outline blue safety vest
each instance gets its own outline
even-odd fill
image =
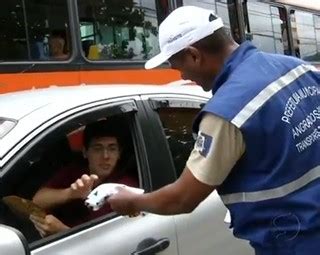
[[[230,210],[234,235],[240,238],[249,240],[258,254],[320,254],[320,74],[315,67],[309,65],[298,59],[286,56],[264,53],[257,50],[250,42],[245,42],[234,52],[226,62],[223,69],[215,81],[213,87],[214,95],[204,107],[194,122],[194,132],[198,132],[201,119],[204,113],[212,113],[229,121],[241,130],[246,146],[245,153],[236,164],[227,178],[218,188],[218,192],[226,206]],[[312,246],[317,253],[309,252]],[[306,251],[305,246],[309,247]]]

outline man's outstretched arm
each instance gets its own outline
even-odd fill
[[[245,146],[241,132],[233,125],[217,116],[207,113],[203,118],[200,124],[200,131],[194,148],[186,164],[184,171],[177,181],[151,193],[140,195],[132,194],[122,189],[119,193],[113,196],[108,200],[114,210],[122,214],[134,215],[138,212],[143,211],[165,215],[187,213],[192,211],[216,188],[225,180],[233,167],[245,151]]]
[[[139,212],[144,211],[164,215],[172,215],[192,212],[215,188],[212,186],[201,182],[196,179],[188,168],[186,167],[180,177],[177,181],[162,188],[154,192],[140,195],[130,193],[123,189],[120,190],[117,194],[110,197],[108,201],[113,209],[123,215],[133,215]]]

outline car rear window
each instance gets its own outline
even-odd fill
[[[3,118],[0,117],[0,139],[1,139],[7,135],[15,126],[17,122],[16,120]]]

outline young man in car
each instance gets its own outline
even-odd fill
[[[87,161],[86,167],[78,164],[59,170],[55,176],[47,183],[34,195],[33,200],[35,203],[50,213],[44,218],[38,217],[33,214],[30,218],[42,237],[56,233],[106,214],[112,211],[108,204],[105,205],[97,211],[93,211],[89,209],[84,205],[84,201],[93,188],[104,182],[120,183],[136,187],[138,186],[138,181],[132,176],[125,173],[119,164],[122,150],[120,143],[120,137],[116,128],[106,120],[103,120],[87,125],[83,133],[83,141],[84,145],[83,152],[83,156]]]
[[[133,194],[123,189],[108,199],[113,209],[119,213],[133,215],[141,210],[164,215],[186,213],[193,211],[215,188],[230,211],[234,235],[240,238],[249,240],[257,255],[293,255],[318,254],[320,247],[320,87],[320,74],[317,69],[298,59],[281,55],[263,53],[248,42],[238,45],[228,34],[223,27],[222,21],[208,10],[191,6],[186,6],[174,10],[159,27],[159,38],[161,53],[146,63],[146,68],[153,68],[168,60],[173,68],[181,72],[182,78],[194,81],[206,91],[212,90],[213,96],[203,108],[194,122],[194,132],[198,134],[197,140],[183,173],[177,181],[154,192],[141,195]]]

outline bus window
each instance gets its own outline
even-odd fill
[[[272,6],[266,3],[259,2],[253,1],[246,1],[245,8],[244,12],[248,19],[246,24],[247,38],[251,40],[255,46],[264,51],[273,53],[290,54],[288,40],[288,34],[286,18],[286,12],[284,8]]]
[[[310,13],[301,11],[291,10],[290,14],[292,31],[293,38],[294,52],[296,56],[301,58],[307,61],[320,61],[320,16]]]
[[[240,26],[238,22],[236,6],[236,1],[230,0],[183,0],[182,4],[186,6],[191,5],[213,10],[218,16],[222,18],[224,25],[230,32],[232,36],[236,42],[241,43],[242,41],[242,36],[240,30]]]
[[[317,48],[317,58],[316,56],[315,61],[320,61],[320,16],[318,15],[314,15],[315,29],[316,36]]]
[[[1,3],[0,20],[0,47],[5,50],[0,51],[0,61],[33,61],[54,60],[68,58],[70,50],[69,22],[67,4],[66,0],[49,0],[45,1],[31,0],[26,1],[22,0],[12,0]],[[55,56],[59,53],[62,53],[57,57]]]
[[[144,0],[128,0],[124,1],[112,0],[78,0],[78,5],[80,24],[81,37],[83,54],[90,60],[146,60],[159,53],[158,36],[158,25],[156,5],[156,1]]]
[[[230,29],[230,22],[228,13],[227,0],[210,0],[212,1],[204,0],[183,0],[183,5],[186,6],[190,5],[195,6],[201,7],[209,10],[213,10],[219,17],[221,17],[225,26],[226,27]]]

